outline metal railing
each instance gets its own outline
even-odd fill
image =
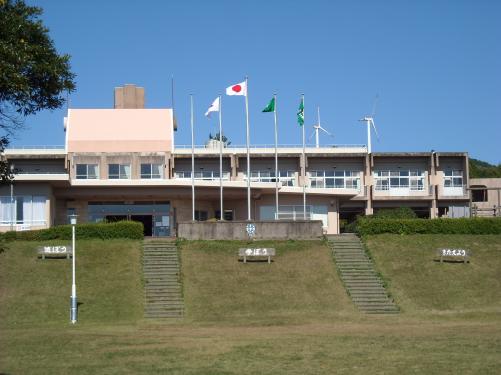
[[[309,188],[318,188],[341,189],[354,189],[360,191],[360,178],[352,177],[317,177],[309,176]],[[343,183],[341,184],[335,183],[340,181],[341,179]]]
[[[333,144],[331,145],[323,145],[319,148],[366,148],[366,145],[358,144]],[[256,144],[250,146],[250,149],[274,149],[276,145],[272,144]],[[281,144],[276,147],[280,149],[285,148],[303,148],[302,144]],[[224,149],[246,149],[247,145],[236,145],[232,144],[223,148]],[[195,145],[194,148],[197,149],[204,149],[219,150],[218,146],[216,148],[206,145]],[[192,145],[184,145],[175,145],[173,149],[191,149]],[[306,148],[316,148],[315,144],[306,144]]]
[[[201,180],[210,181],[219,180],[219,172],[213,171],[204,171],[202,172],[194,172],[194,179],[197,180]],[[188,180],[191,179],[191,171],[178,171],[180,172],[175,172],[174,177],[176,179]],[[223,180],[229,180],[230,178],[230,172],[223,172],[222,177]]]
[[[37,150],[35,149],[54,150],[64,150],[66,146],[62,145],[10,145],[7,149],[7,150],[14,149]]]

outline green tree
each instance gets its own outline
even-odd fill
[[[0,150],[2,154],[9,141],[9,137],[22,127],[25,117],[46,109],[50,110],[60,108],[65,102],[65,94],[75,89],[74,75],[71,71],[69,62],[70,56],[66,54],[58,54],[45,26],[39,18],[42,13],[42,8],[25,5],[24,1],[0,0],[0,131]],[[10,181],[12,175],[6,161],[2,159],[0,167],[0,184]]]

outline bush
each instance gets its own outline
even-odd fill
[[[407,207],[400,207],[398,208],[380,209],[372,216],[373,218],[396,219],[413,219],[418,218],[416,214],[411,208]]]
[[[357,232],[361,235],[368,235],[385,233],[402,234],[501,234],[501,218],[464,218],[452,219],[448,218],[442,219],[388,219],[361,217],[357,221]]]
[[[139,222],[127,221],[121,221],[112,223],[85,223],[76,225],[76,236],[80,239],[113,239],[117,238],[136,239],[143,239],[143,224]],[[8,241],[15,240],[37,241],[52,240],[71,240],[72,234],[71,225],[59,225],[47,229],[27,231],[11,231],[5,233],[0,237]]]

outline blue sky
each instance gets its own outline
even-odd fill
[[[189,144],[189,93],[195,96],[196,143],[201,145],[216,128],[216,116],[210,121],[202,116],[212,100],[229,85],[243,80],[248,74],[251,133],[251,144],[273,144],[273,115],[260,113],[275,91],[278,95],[279,143],[300,144],[301,134],[295,116],[301,93],[305,93],[305,114],[308,134],[316,120],[316,107],[320,105],[323,127],[334,133],[335,138],[321,137],[323,143],[350,144],[366,144],[366,128],[356,120],[370,111],[376,93],[380,96],[376,122],[381,140],[373,142],[373,151],[468,151],[471,156],[494,163],[501,163],[501,22],[501,2],[494,0],[460,1],[421,0],[417,1],[189,1],[90,1],[28,1],[44,8],[43,21],[49,28],[58,50],[72,55],[72,68],[77,75],[77,89],[70,99],[74,108],[110,108],[113,104],[113,87],[132,82],[145,87],[147,107],[170,107],[170,78],[174,75],[176,110],[179,128],[175,136],[176,144]],[[26,120],[27,127],[12,143],[19,145],[64,144],[63,122],[64,110],[41,113]],[[245,144],[244,102],[242,97],[223,97],[223,124],[225,133],[234,144]]]

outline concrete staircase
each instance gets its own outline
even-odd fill
[[[328,237],[335,261],[346,289],[352,300],[360,311],[370,314],[390,314],[399,312],[398,306],[389,298],[381,280],[375,271],[371,259],[367,257],[360,240],[356,235],[340,235]]]
[[[143,245],[143,272],[145,287],[145,318],[182,318],[184,313],[184,304],[182,292],[182,286],[180,278],[180,269],[178,252],[174,241],[164,240],[146,240]]]

